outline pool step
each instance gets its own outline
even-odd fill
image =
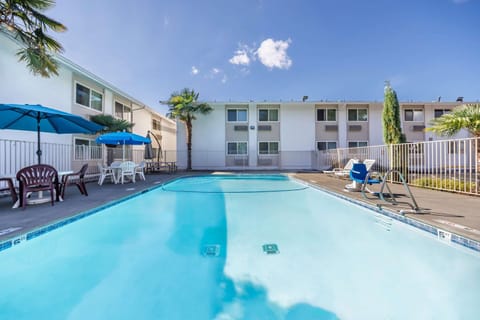
[[[392,223],[392,218],[379,214],[376,214],[375,217],[375,223],[376,223],[384,228],[388,231],[392,230],[391,229]]]

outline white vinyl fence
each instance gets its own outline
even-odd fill
[[[424,187],[441,190],[472,194],[479,194],[480,164],[480,138],[470,138],[466,139],[445,140],[409,143],[388,146],[386,145],[318,151],[316,169],[323,169],[337,167],[343,167],[350,158],[362,160],[369,159],[376,160],[372,170],[382,173],[390,169],[399,170],[404,176],[409,185]],[[392,176],[388,179],[398,182],[398,176]]]
[[[59,171],[77,171],[86,163],[90,164],[86,175],[94,180],[99,173],[97,163],[107,163],[116,160],[122,160],[124,155],[126,160],[131,160],[138,163],[144,160],[144,146],[126,146],[124,152],[121,146],[114,148],[108,148],[103,145],[79,145],[48,143],[41,143],[41,148],[42,152],[41,163],[51,165]],[[15,178],[16,174],[21,168],[39,163],[38,162],[37,155],[37,142],[0,139],[0,177],[10,177]],[[162,151],[160,155],[160,161],[165,162],[176,162],[176,152],[172,151]],[[5,188],[4,183],[0,181],[0,188]],[[156,159],[156,151],[154,148],[154,162]]]

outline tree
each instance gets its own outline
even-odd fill
[[[451,136],[457,133],[462,129],[467,129],[474,137],[480,137],[480,104],[466,104],[455,108],[449,113],[447,113],[438,118],[436,118],[431,121],[431,127],[426,128],[426,130],[442,136]]]
[[[187,170],[192,170],[192,165],[191,153],[192,147],[192,121],[196,119],[196,114],[208,114],[213,110],[211,106],[206,103],[202,103],[198,101],[199,93],[197,93],[193,90],[186,88],[181,91],[172,93],[170,98],[167,103],[169,107],[169,111],[166,115],[170,118],[179,120],[185,123],[187,136]]]
[[[396,93],[391,87],[388,81],[387,81],[384,92],[384,106],[382,114],[383,133],[384,139],[384,144],[397,144],[405,142],[405,137],[402,133],[401,129],[400,114],[400,108]]]
[[[114,116],[101,114],[99,115],[95,115],[90,117],[90,120],[100,125],[104,126],[103,133],[110,132],[126,131],[131,132],[131,130],[134,125],[135,124],[131,123],[126,120],[119,119],[112,117]]]
[[[61,44],[45,33],[50,29],[56,32],[63,32],[67,29],[63,24],[48,17],[42,13],[53,6],[56,0],[0,0],[0,30],[7,30],[7,33],[11,34],[25,46],[16,53],[20,61],[25,62],[32,73],[44,77],[49,77],[53,75],[58,75],[58,64],[55,59],[53,54],[58,53],[63,51]]]

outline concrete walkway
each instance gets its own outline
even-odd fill
[[[75,186],[69,186],[66,191],[64,202],[56,202],[53,207],[48,203],[27,206],[25,210],[11,208],[12,204],[10,196],[0,197],[0,241],[20,235],[37,228],[97,207],[104,204],[158,185],[178,177],[188,175],[209,174],[205,172],[185,173],[180,172],[175,174],[152,174],[146,175],[146,181],[139,181],[122,185],[107,182],[101,187],[96,182],[87,183],[88,197],[82,196]],[[427,214],[405,214],[412,218],[417,219],[442,229],[456,233],[475,240],[480,241],[480,197],[476,197],[412,187],[412,191],[415,196],[420,207],[432,209]],[[343,192],[344,186],[351,181],[333,177],[320,173],[290,173],[294,177],[344,195],[373,204],[382,203],[379,199],[365,201],[359,192]],[[391,191],[400,196],[399,200],[405,200],[405,193],[401,185],[394,185]],[[389,205],[385,207],[396,211],[409,208],[405,206],[394,207]]]
[[[101,187],[95,182],[90,182],[86,184],[88,193],[88,197],[81,195],[78,189],[75,185],[68,186],[65,193],[65,200],[62,202],[55,202],[54,206],[51,206],[50,202],[36,205],[27,205],[26,209],[12,209],[12,201],[10,196],[0,197],[0,241],[19,235],[40,227],[94,208],[107,203],[158,185],[180,176],[185,175],[185,173],[169,174],[148,174],[145,181],[137,181],[134,185],[133,183],[119,184],[113,184],[106,180]]]
[[[421,188],[411,187],[411,191],[420,207],[430,209],[424,213],[420,214],[406,213],[405,216],[430,224],[444,230],[452,232],[475,240],[480,241],[480,197],[452,193]],[[350,180],[337,178],[323,173],[297,173],[291,175],[310,184],[314,184],[334,192],[374,205],[381,204],[383,208],[390,209],[397,212],[401,210],[410,209],[409,205],[402,205],[394,206],[382,201],[373,195],[367,194],[371,199],[367,200],[363,198],[361,192],[348,192],[344,191],[346,185],[350,183]],[[389,184],[398,201],[409,201],[402,185],[396,184],[395,185]],[[379,185],[368,187],[373,191],[379,191]]]

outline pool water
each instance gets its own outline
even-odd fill
[[[281,176],[255,176],[242,175],[183,178],[0,253],[0,319],[196,319],[200,320],[261,319],[303,320],[316,319],[480,319],[480,255],[470,250],[453,247],[409,226],[380,218],[373,212]]]

